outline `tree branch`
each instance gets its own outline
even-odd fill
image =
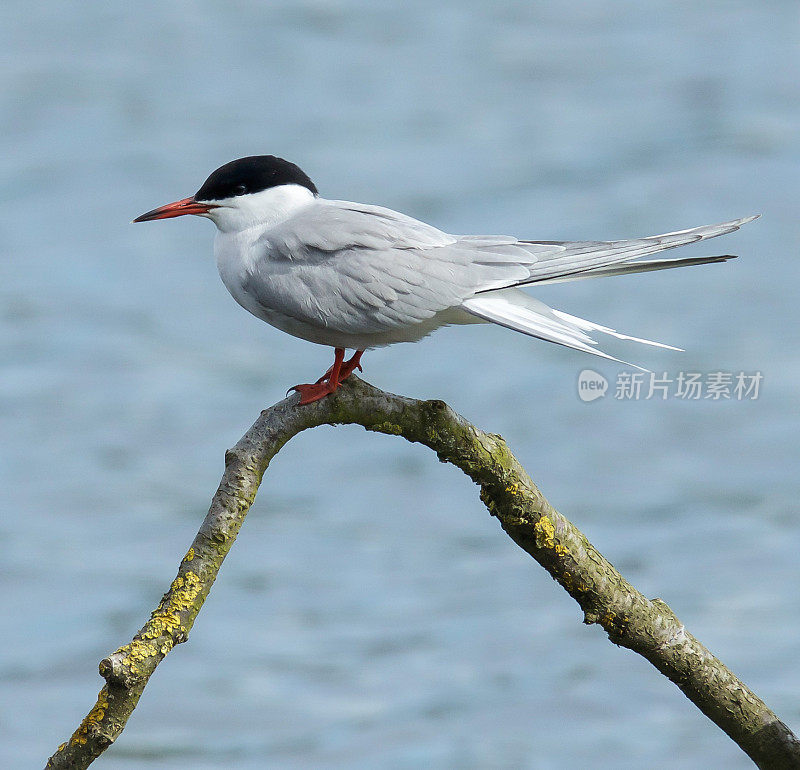
[[[764,703],[694,637],[661,599],[649,600],[628,583],[575,526],[552,508],[498,435],[484,433],[455,413],[442,401],[419,401],[386,393],[352,376],[334,395],[298,409],[299,396],[294,395],[265,411],[225,458],[225,473],[201,528],[180,565],[177,576],[148,621],[131,641],[101,661],[99,670],[106,682],[96,703],[72,736],[48,761],[47,769],[86,768],[119,736],[156,667],[175,645],[185,641],[196,617],[241,526],[271,459],[291,438],[303,430],[325,424],[360,424],[368,430],[401,436],[430,447],[442,461],[456,465],[481,487],[481,499],[509,536],[544,567],[582,607],[585,624],[600,623],[612,642],[641,654],[676,685],[708,717],[731,737],[761,768],[800,768],[800,742]]]

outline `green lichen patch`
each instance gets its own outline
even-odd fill
[[[402,435],[404,431],[400,425],[388,421],[384,421],[371,427],[375,431],[393,435]]]

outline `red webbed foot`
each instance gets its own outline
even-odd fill
[[[361,371],[360,359],[364,351],[356,351],[348,361],[344,361],[344,349],[336,347],[334,363],[326,373],[313,384],[302,384],[294,386],[290,391],[297,391],[302,395],[298,405],[308,404],[321,399],[335,391],[341,383],[357,369]]]
[[[338,383],[334,384],[324,381],[311,384],[298,384],[289,389],[300,393],[301,397],[298,405],[303,405],[315,402],[334,392],[338,386]]]
[[[364,371],[359,363],[364,351],[356,351],[353,356],[342,364],[339,380],[341,382],[351,375],[356,369],[359,371]]]

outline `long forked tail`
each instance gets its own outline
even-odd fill
[[[753,220],[756,216],[729,222],[629,241],[603,242],[559,242],[564,249],[543,261],[531,273],[531,277],[516,285],[540,284],[605,277],[726,261],[735,257],[731,255],[646,260],[634,261],[642,256],[735,231],[742,225]],[[509,288],[485,291],[463,302],[461,307],[474,316],[538,338],[642,369],[603,352],[588,332],[597,332],[621,339],[674,350],[682,350],[672,346],[619,333],[612,329],[551,308],[517,288]]]

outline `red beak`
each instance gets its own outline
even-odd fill
[[[197,202],[192,196],[160,207],[150,211],[134,219],[134,223],[153,220],[171,218],[191,214],[197,215],[206,213],[217,206],[213,204]]]

